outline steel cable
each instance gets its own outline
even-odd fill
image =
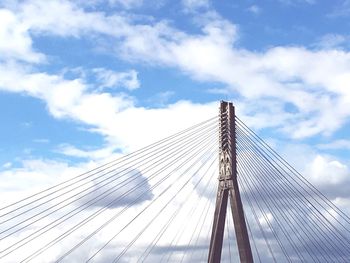
[[[156,142],[150,145],[144,147],[140,149],[104,164],[84,173],[55,185],[36,193],[26,197],[13,203],[6,205],[0,208],[0,211],[14,206],[34,197],[49,191],[86,175],[92,176],[88,174],[111,164],[116,165],[112,164],[130,158],[130,156],[137,155],[147,150],[151,149],[160,144],[176,137],[189,131],[189,130],[197,128],[197,127],[207,123],[213,121],[217,122],[217,115],[207,120],[192,126],[184,130],[167,137]],[[40,197],[23,205],[5,213],[0,215],[1,218],[6,215],[16,211],[21,208],[40,200],[45,197],[53,193],[48,194]],[[59,191],[69,186],[69,185],[54,191],[55,192]],[[83,178],[83,180],[87,178]]]
[[[170,199],[162,208],[152,219],[142,230],[142,231],[138,233],[138,234],[127,246],[113,261],[113,263],[116,262],[118,262],[121,257],[127,252],[131,245],[135,242],[137,238],[139,238],[150,225],[151,224],[152,224],[155,219],[170,203],[170,202],[174,200],[177,195],[181,192],[190,181],[193,177],[193,176],[186,180],[185,182],[181,187]],[[194,174],[198,173],[198,172],[204,165],[203,163],[197,170]],[[213,156],[212,154],[208,159],[207,161]],[[200,178],[202,179],[206,174],[205,174]],[[211,165],[214,163],[213,161]],[[188,172],[188,171],[189,170],[185,171]]]
[[[83,178],[78,181],[65,186],[51,193],[37,199],[25,205],[23,205],[15,209],[0,216],[1,217],[5,216],[29,205],[41,200],[45,197],[47,197],[62,190],[67,190],[64,192],[56,196],[52,197],[48,200],[26,210],[14,216],[0,222],[0,225],[30,211],[43,205],[55,199],[73,191],[85,185],[91,183],[88,181],[68,190],[67,189],[69,187],[73,185],[81,182],[93,176],[99,175],[98,179],[104,176],[116,171],[121,167],[114,168],[108,172],[108,169],[115,166],[115,164],[108,167],[94,173]],[[147,153],[142,156],[137,158],[136,160],[140,159],[146,155],[146,156],[155,152],[159,155],[161,154],[163,150],[167,150],[170,145],[175,145],[180,142],[181,144],[184,137],[187,141],[190,136],[194,135],[198,136],[198,132],[199,131],[195,130],[190,132],[190,133],[178,138],[175,142],[170,143],[166,144]],[[200,126],[201,132],[209,127],[209,129],[216,127],[215,121],[203,127]],[[127,160],[132,159],[127,163],[122,166],[131,164],[135,165],[135,161],[131,155]],[[115,176],[115,174],[111,174],[113,175],[101,181],[109,179]],[[99,173],[104,172],[102,175]],[[146,159],[142,159],[143,162]],[[68,198],[75,197],[72,196]],[[150,156],[153,157],[153,155]]]
[[[327,257],[329,253],[334,255],[334,250],[336,250],[331,239],[327,235],[320,231],[318,227],[316,228],[317,232],[310,232],[309,228],[305,226],[306,221],[305,221],[308,217],[306,212],[303,211],[298,202],[293,198],[291,198],[292,203],[289,203],[288,207],[293,207],[292,211],[291,209],[292,215],[288,209],[287,212],[293,219],[298,221],[302,219],[304,221],[299,223],[301,229],[304,234],[311,240],[309,235],[316,236],[316,240],[317,242],[321,241],[324,245],[328,246],[329,244],[328,250]],[[275,177],[276,171],[272,170],[266,165],[265,159],[257,158],[252,158],[252,161],[256,163],[259,161],[261,163],[256,165],[257,169],[259,170],[262,175],[269,176],[273,175],[271,182],[273,189],[280,189],[284,190],[286,195],[289,191],[284,188],[286,186],[290,189],[288,184],[280,184],[278,178]],[[259,180],[259,184],[265,187],[269,187],[264,180],[260,180],[258,176],[255,180]],[[312,243],[312,244],[320,255],[324,254],[319,249],[319,244]],[[278,201],[284,200],[287,201],[288,197],[283,196],[279,194],[279,191],[277,191],[277,195],[279,196]],[[265,188],[268,193],[274,190]],[[328,243],[327,244],[323,242],[323,239],[327,239]],[[293,209],[300,211],[296,214]],[[282,203],[281,204],[282,206],[286,206]],[[293,232],[298,234],[298,231]],[[322,238],[318,235],[321,234]],[[251,151],[255,151],[252,148]],[[245,147],[250,147],[249,145]],[[274,167],[271,169],[275,169]],[[287,218],[289,222],[289,218]]]
[[[311,191],[323,200],[330,207],[337,211],[340,217],[349,224],[350,224],[350,217],[347,215],[340,209],[314,186],[293,167],[282,157],[273,149],[262,139],[241,120],[236,116],[236,119],[241,127],[250,133],[255,139],[257,141],[262,145],[262,147],[266,149],[276,158],[289,170],[295,175],[296,175],[300,182],[309,187]],[[350,229],[349,228],[345,228],[346,231],[350,231]],[[330,216],[332,216],[331,213]]]
[[[298,233],[298,230],[301,229],[304,234],[311,240],[309,234],[313,235],[312,234],[307,227],[303,224],[297,225],[301,228],[296,228],[296,227],[291,221],[291,219],[297,220],[302,217],[296,215],[288,210],[284,211],[288,214],[281,212],[282,207],[286,206],[281,202],[282,198],[278,192],[274,194],[278,195],[278,198],[274,198],[271,193],[277,192],[273,189],[280,189],[275,186],[275,180],[271,180],[271,184],[275,187],[273,188],[269,189],[267,184],[266,184],[265,180],[260,180],[258,176],[254,176],[255,180],[260,181],[256,183],[251,179],[250,180],[252,183],[254,188],[258,191],[260,185],[267,198],[265,202],[265,204],[269,204],[270,210],[274,213],[274,217],[279,218],[278,214],[275,214],[275,210],[271,209],[273,205],[276,208],[282,218],[282,222],[287,222],[286,226],[293,228],[293,233]],[[246,164],[245,169],[249,169],[253,170],[254,167],[258,171],[260,175],[270,176],[273,172],[268,167],[264,167],[262,164],[254,166],[251,164]],[[294,249],[301,258],[301,253],[294,242],[291,235],[285,234],[288,240],[291,244]],[[300,243],[304,243],[305,241],[300,235],[295,235]],[[313,247],[319,252],[317,253],[322,253],[314,242],[312,242]],[[253,162],[257,162],[260,158],[255,157],[251,158]],[[315,259],[313,255],[308,249],[307,252],[315,261]],[[247,157],[241,160],[241,161],[246,163]],[[277,202],[281,203],[281,208],[279,206]],[[283,223],[280,224],[285,227]],[[267,200],[272,200],[269,202]],[[247,151],[247,149],[244,150]]]
[[[21,246],[24,245],[23,243]],[[4,254],[2,257],[5,256]],[[57,225],[56,223],[55,227]],[[33,240],[33,238],[30,239]],[[13,248],[12,252],[14,250]],[[61,223],[64,221],[60,222]],[[53,228],[52,226],[51,229]],[[26,242],[27,243],[30,241]],[[8,254],[11,252],[7,253]],[[47,232],[47,231],[46,230],[46,232]]]
[[[103,179],[103,180],[96,183],[74,195],[69,197],[64,200],[62,200],[58,203],[62,206],[51,212],[28,224],[0,238],[0,241],[13,234],[50,215],[58,211],[66,206],[75,202],[92,193],[97,191],[103,187],[123,177],[124,176],[129,175],[129,167],[121,170],[119,176],[115,177],[116,174],[113,174],[107,178]],[[4,233],[26,222],[26,221],[44,213],[44,212],[48,212],[51,208],[55,207],[57,205],[52,205],[54,206],[49,207],[42,211],[19,222],[16,222],[16,224],[0,232],[0,234]],[[183,141],[180,146],[170,147],[166,144],[167,156],[172,155],[172,152],[169,153],[169,151],[174,149],[173,153],[179,150],[182,150],[183,146],[188,141],[196,141],[190,137]],[[149,161],[155,160],[159,160],[158,157],[163,155],[164,158],[164,153],[161,151],[156,155],[151,155],[152,159],[149,160],[149,157],[144,159],[139,162],[134,164],[135,165],[141,163],[141,164],[145,163],[149,163]],[[69,203],[63,204],[63,202],[77,196],[82,193],[91,188],[93,188],[93,190],[85,194],[80,196]],[[118,185],[125,182],[129,183],[133,181],[127,179],[123,181],[118,183]],[[211,131],[205,130],[198,135],[204,135]],[[106,183],[101,186],[95,187],[101,183]],[[150,164],[155,164],[158,162],[154,162]],[[106,180],[111,179],[110,182]],[[152,166],[149,165],[148,168]],[[117,190],[115,187],[113,189]],[[81,187],[81,185],[77,187]],[[107,181],[107,183],[104,182]],[[95,197],[96,198],[99,196]],[[80,206],[81,207],[84,205]]]
[[[71,228],[67,231],[52,241],[47,244],[41,249],[32,254],[24,260],[24,261],[33,256],[41,254],[42,252],[67,236],[77,229],[84,225],[87,222],[91,220],[104,211],[114,202],[118,201],[116,200],[119,199],[120,201],[120,198],[117,198],[113,200],[103,208],[97,211],[93,214],[91,215],[87,218],[81,221],[80,222],[79,224]],[[142,185],[148,181],[146,179],[146,181],[137,185],[138,186]],[[132,189],[128,191],[127,194],[131,192]],[[191,149],[187,151],[188,153]],[[124,196],[123,194],[122,198]],[[110,221],[109,219],[109,221],[108,224]]]
[[[185,206],[183,205],[184,206],[179,206],[178,208],[172,217],[168,222],[164,228],[160,231],[156,237],[151,243],[140,257],[137,262],[140,262],[142,258],[142,262],[144,262],[157,244],[164,234],[168,229],[175,218],[179,213]],[[201,192],[200,194],[200,198],[194,205],[191,210],[195,208],[205,195],[205,193],[207,190],[208,186],[212,183],[213,175],[211,175],[204,188]],[[194,187],[196,188],[201,181],[203,179],[200,179],[196,184]],[[186,200],[191,200],[190,197],[191,197],[189,194],[188,196],[183,199]],[[208,168],[207,173],[212,166],[212,165]],[[193,191],[191,191],[191,194],[193,194]],[[215,158],[214,161],[216,160]]]

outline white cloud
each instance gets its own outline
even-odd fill
[[[91,162],[76,164],[72,166],[67,165],[66,163],[42,159],[22,160],[22,167],[6,171],[0,173],[1,183],[0,188],[3,198],[2,206],[19,200],[44,189],[83,173],[96,167],[96,163]],[[76,221],[67,221],[64,226],[60,225],[49,231],[49,235],[43,235],[31,242],[29,246],[25,246],[16,251],[18,253],[13,253],[1,260],[5,262],[14,262],[34,252],[34,250],[40,248],[45,244],[54,236],[58,236],[64,232],[68,227],[72,227]],[[61,216],[66,212],[67,206],[65,208],[36,222],[29,219],[24,224],[20,224],[21,228],[28,223],[31,223],[29,228],[20,231],[6,239],[6,242],[1,242],[1,249],[2,249],[28,235],[33,236],[37,234],[37,230]],[[62,254],[63,249],[67,249],[80,240],[82,233],[78,231],[72,235],[68,242],[52,248],[42,255],[37,258],[38,262],[54,261],[58,256]],[[25,214],[21,217],[17,216],[15,221],[11,220],[7,224],[3,225],[4,229],[14,223],[19,223],[27,217],[39,212],[43,210],[44,214],[39,215],[41,216],[45,215],[46,209],[53,205],[60,207],[60,201],[68,196],[62,194],[61,199],[52,193],[48,198],[39,200],[47,203],[37,208],[29,214]],[[48,199],[53,197],[57,197],[50,201]],[[81,216],[88,216],[84,212]],[[69,188],[63,188],[63,190],[69,190]],[[11,209],[1,211],[3,213]],[[7,218],[2,216],[2,220]],[[74,191],[68,194],[74,194]],[[26,209],[30,208],[26,205]],[[86,255],[86,253],[82,253],[82,255]],[[38,217],[33,218],[38,220]],[[13,230],[16,230],[17,225]],[[41,204],[37,202],[36,205]]]
[[[123,94],[112,94],[105,92],[94,92],[89,89],[83,77],[69,80],[60,75],[41,73],[36,73],[20,64],[7,62],[0,65],[1,72],[3,73],[0,77],[0,86],[2,90],[27,94],[45,101],[51,114],[57,118],[69,118],[91,126],[91,131],[97,132],[104,136],[109,144],[123,148],[134,149],[158,139],[198,121],[205,119],[216,114],[216,105],[212,104],[204,105],[194,105],[188,102],[180,102],[156,110],[134,107],[133,99]],[[153,26],[141,25],[134,25],[124,17],[116,15],[107,17],[101,13],[87,12],[77,7],[71,2],[61,0],[47,2],[37,1],[25,2],[18,7],[17,13],[23,23],[27,25],[27,33],[42,34],[52,34],[60,36],[72,36],[77,37],[89,32],[110,35],[116,37],[127,37],[129,46],[133,43],[139,48],[138,39],[145,43],[150,43],[144,48],[156,48],[151,43],[150,39],[154,38],[156,44],[160,37],[175,38],[182,33],[169,29],[166,23],[160,22]],[[136,71],[118,73],[105,69],[96,71],[102,83],[101,87],[116,85],[122,85],[130,89],[135,89],[140,85],[138,80]],[[139,128],[142,127],[143,134],[142,139],[139,135]],[[66,149],[66,153],[72,153],[72,149]],[[208,28],[214,35],[216,30]],[[159,120],[163,123],[162,127],[158,126]],[[74,154],[82,154],[75,149]],[[146,34],[149,39],[145,41]],[[180,124],[175,120],[181,120]]]
[[[252,13],[256,15],[260,14],[261,13],[261,9],[260,7],[256,5],[251,5],[253,6],[250,6],[247,10]]]
[[[134,150],[142,145],[144,146],[158,140],[192,125],[213,117],[217,115],[217,103],[197,104],[186,101],[179,101],[164,108],[154,109],[149,109],[140,107],[136,108],[128,108],[117,115],[115,121],[116,125],[111,126],[107,132],[110,139],[115,140],[114,145],[120,145],[128,151]]]
[[[27,30],[34,34],[52,34],[64,37],[67,36],[80,37],[83,33],[99,32],[114,35],[113,32],[124,31],[127,19],[121,16],[106,17],[103,13],[97,12],[86,12],[77,6],[73,2],[62,0],[44,1],[36,0],[25,2],[15,7],[15,11]],[[118,27],[118,31],[114,29]]]
[[[97,93],[88,89],[83,79],[66,80],[62,76],[43,73],[33,73],[29,72],[17,65],[7,66],[0,66],[0,69],[3,74],[0,77],[0,90],[27,94],[45,101],[50,113],[57,118],[69,118],[89,126],[92,132],[97,132],[103,136],[112,148],[118,148],[124,150],[134,150],[140,146],[144,146],[185,128],[214,116],[217,114],[217,103],[197,104],[185,101],[180,101],[162,108],[154,109],[149,109],[141,107],[135,107],[133,99],[123,94]],[[73,153],[71,149],[65,153]],[[99,155],[98,153],[91,153],[91,157],[96,154]],[[142,131],[142,136],[140,136],[140,128]],[[74,151],[76,155],[79,152]]]
[[[342,0],[334,6],[333,10],[327,15],[332,18],[337,17],[345,17],[349,15],[350,13],[350,1],[348,0]]]
[[[329,198],[333,199],[342,197],[350,200],[350,187],[350,167],[348,163],[339,160],[333,156],[320,153],[310,146],[301,144],[290,144],[283,142],[280,146],[282,148],[277,148],[277,152],[280,152],[283,157],[313,185]]]
[[[81,149],[77,148],[74,146],[66,144],[65,144],[58,146],[57,152],[64,154],[64,155],[76,157],[85,158],[89,160],[93,160],[97,161],[101,160],[112,159],[116,158],[118,155],[114,153],[115,148],[113,147],[108,147],[108,146],[101,149],[91,150]]]
[[[318,148],[323,149],[350,149],[350,142],[349,140],[341,139],[329,143],[323,144],[321,144],[317,145]]]
[[[2,206],[18,200],[27,196],[30,194],[41,191],[46,187],[52,186],[73,176],[76,176],[94,167],[97,164],[92,162],[88,163],[77,164],[74,166],[70,166],[66,163],[51,160],[39,159],[30,159],[26,160],[22,160],[22,168],[14,168],[1,172],[0,173],[0,177],[2,182],[0,187],[1,191],[4,195],[4,201]]]
[[[209,0],[182,0],[182,4],[184,7],[185,11],[196,11],[201,8],[208,8],[209,6]]]
[[[290,5],[301,4],[310,4],[310,5],[318,3],[317,2],[317,0],[279,0],[279,2]]]
[[[46,144],[50,142],[50,140],[45,138],[37,138],[39,139],[34,139],[33,142],[37,143]]]
[[[273,223],[273,219],[274,219],[272,214],[270,213],[266,213],[266,215],[265,215],[266,217],[261,217],[258,219],[260,224],[267,229],[269,229],[269,224],[272,224]]]
[[[123,87],[127,89],[132,90],[136,89],[140,87],[140,83],[138,79],[138,74],[135,70],[131,70],[126,72],[117,72],[110,70],[109,70],[102,68],[97,68],[93,70],[96,74],[97,75],[97,79],[101,82],[100,86],[103,87],[112,88],[119,87]]]
[[[149,103],[157,107],[165,107],[168,103],[170,98],[175,95],[175,92],[173,91],[165,91],[152,95],[152,97],[146,101]]]
[[[6,9],[0,9],[0,60],[15,59],[33,63],[36,63],[44,61],[45,57],[43,54],[36,52],[32,49],[32,40],[29,34],[27,25],[21,21],[14,13]]]
[[[234,25],[217,17],[204,25],[202,34],[192,36],[176,30],[163,23],[152,25],[135,25],[131,26],[119,46],[123,57],[132,61],[141,61],[179,68],[194,78],[203,81],[218,81],[227,85],[231,91],[238,92],[246,101],[261,100],[260,112],[265,112],[268,105],[261,103],[265,100],[279,104],[280,111],[279,118],[293,123],[293,130],[287,127],[283,127],[283,123],[275,121],[275,126],[280,128],[294,137],[299,138],[310,136],[320,133],[329,134],[338,129],[345,121],[349,115],[348,105],[349,97],[347,86],[349,79],[350,60],[347,52],[334,50],[320,51],[311,51],[301,47],[282,47],[272,48],[263,53],[255,53],[245,50],[232,48],[237,38],[237,31]],[[286,103],[291,103],[298,111],[290,113],[284,109]],[[157,50],[157,55],[152,51]],[[270,119],[271,115],[265,117]]]
[[[327,158],[317,155],[312,162],[308,168],[309,172],[305,172],[310,175],[311,182],[316,185],[329,185],[327,186],[336,185],[340,186],[346,183],[350,183],[350,172],[347,166],[335,160],[331,160]]]
[[[223,19],[219,15],[208,12],[198,16],[197,21],[201,21],[202,29],[202,34],[190,35],[174,28],[164,21],[154,22],[144,24],[135,22],[124,16],[118,14],[107,16],[100,12],[88,12],[67,1],[59,0],[47,2],[35,1],[22,4],[19,9],[18,15],[30,32],[37,34],[54,34],[60,36],[82,36],[88,33],[111,36],[115,38],[116,43],[115,54],[125,59],[132,61],[178,68],[193,78],[202,81],[213,81],[223,83],[230,91],[240,95],[239,103],[251,103],[258,100],[260,116],[271,121],[275,125],[265,124],[270,127],[274,126],[295,138],[302,138],[319,134],[329,135],[338,129],[346,122],[350,115],[349,107],[350,97],[348,86],[350,82],[350,55],[347,51],[331,50],[312,51],[301,47],[279,47],[271,48],[264,52],[252,52],[247,50],[235,48],[235,44],[238,38],[237,27],[228,21]],[[268,111],[271,102],[276,105],[279,111],[271,116],[263,113]],[[286,104],[291,104],[295,108],[294,112],[289,112],[286,108]],[[242,114],[252,116],[253,112],[246,107],[247,111]],[[137,87],[136,81],[131,81],[129,87]]]
[[[112,5],[120,5],[125,8],[127,9],[136,8],[134,7],[139,7],[143,4],[143,0],[108,0],[109,4]]]
[[[107,117],[113,116],[118,111],[132,104],[130,100],[123,95],[115,97],[107,93],[88,93],[86,85],[82,79],[67,80],[58,75],[51,75],[44,73],[33,73],[29,72],[24,68],[17,64],[9,65],[0,65],[0,70],[4,73],[0,78],[0,88],[5,91],[25,93],[29,95],[46,101],[51,114],[58,118],[66,117],[76,119],[92,125],[95,120],[97,114],[89,115],[79,116],[82,110],[86,107],[92,106],[91,112],[95,111],[98,109],[108,115]]]
[[[333,202],[338,208],[340,208],[341,211],[348,215],[350,214],[350,199],[348,198],[346,198],[338,197],[334,199]]]
[[[6,169],[11,168],[12,167],[12,163],[11,162],[7,162],[2,165],[2,167]]]
[[[324,49],[336,49],[341,48],[348,43],[349,39],[349,37],[344,35],[336,34],[327,34],[323,36],[322,36],[320,40],[316,44],[316,46],[321,48]]]
[[[345,123],[350,115],[349,107],[350,97],[348,86],[350,82],[350,54],[344,51],[332,50],[311,51],[301,47],[275,47],[259,53],[233,47],[238,39],[236,26],[217,15],[210,15],[210,20],[205,19],[209,13],[199,16],[202,24],[202,34],[190,35],[171,27],[164,21],[146,24],[135,23],[128,18],[118,15],[107,16],[102,13],[86,11],[69,2],[61,0],[48,3],[40,1],[25,3],[20,6],[18,15],[27,27],[28,32],[54,34],[60,36],[83,36],[87,32],[115,37],[118,55],[135,62],[139,61],[178,68],[195,79],[202,81],[212,81],[224,83],[230,91],[240,95],[237,103],[246,109],[241,114],[253,117],[259,113],[259,118],[269,120],[264,122],[260,121],[258,127],[275,127],[296,138],[302,138],[321,133],[327,135],[335,131]],[[82,94],[80,80],[61,83],[70,90],[75,90],[69,98],[64,97],[63,101],[72,105],[75,98]],[[124,77],[105,70],[102,77],[107,85],[121,81]],[[139,85],[134,72],[130,72],[130,78],[125,85],[129,88],[135,88]],[[110,94],[86,96],[86,100],[103,101],[109,100]],[[49,104],[51,112],[56,116],[63,115],[53,99]],[[53,78],[37,74],[30,77],[37,79],[41,77],[43,82],[54,82]],[[81,120],[88,123],[95,122],[96,117],[84,116]],[[254,111],[243,104],[255,104]],[[103,107],[115,110],[111,104],[107,103]],[[117,103],[127,100],[114,97]],[[288,104],[294,107],[293,113],[288,110]],[[79,107],[74,114],[83,114]],[[80,108],[85,108],[85,103],[81,103]],[[27,83],[36,80],[26,79]],[[64,94],[63,87],[55,91],[62,90]],[[33,95],[42,97],[39,93]]]

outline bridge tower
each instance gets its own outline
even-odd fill
[[[242,204],[237,180],[236,157],[236,143],[235,120],[235,108],[231,102],[221,101],[220,104],[220,124],[219,165],[219,181],[216,199],[216,204],[208,258],[208,263],[219,263],[221,260],[221,256],[223,240],[228,199],[230,199],[231,210],[233,219],[236,237],[240,260],[243,263],[252,263],[253,259]]]

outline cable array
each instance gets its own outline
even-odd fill
[[[109,256],[116,262],[129,255],[133,248],[133,244],[141,242],[140,237],[147,237],[147,232],[154,227],[159,231],[142,254],[143,261],[156,255],[160,245],[168,240],[171,227],[179,223],[181,212],[188,207],[184,205],[178,207],[174,205],[180,203],[181,193],[186,193],[188,199],[210,203],[206,196],[209,186],[213,184],[213,175],[217,169],[217,135],[218,131],[217,116],[123,157],[108,163],[11,204],[0,208],[0,261],[30,262],[42,259],[56,262],[76,260],[86,262],[99,261],[101,257]],[[125,247],[112,253],[107,253],[114,245],[123,243],[121,239],[129,242]],[[143,226],[135,237],[131,240],[129,230]],[[176,207],[175,211],[170,211],[170,207]],[[108,238],[100,240],[101,236]],[[59,253],[53,253],[59,249]]]
[[[280,257],[289,262],[293,262],[296,258],[303,262],[350,262],[350,224],[349,217],[345,214],[320,192],[304,177],[300,174],[236,116],[236,137],[238,178],[244,202],[249,213],[248,217],[255,223],[256,231],[264,242],[271,260],[277,262]]]
[[[215,208],[215,196],[217,188],[219,147],[218,137],[223,138],[222,146],[229,142],[228,135],[219,137],[228,130],[224,112],[220,117],[214,117],[136,151],[8,205],[0,208],[0,262],[139,262],[205,262],[207,259]],[[253,257],[256,262],[350,262],[350,218],[271,148],[239,118],[235,116],[236,165],[237,175]],[[238,255],[231,210],[228,206],[224,236],[222,262],[237,262]]]

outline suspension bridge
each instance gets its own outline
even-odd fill
[[[3,203],[0,209],[0,262],[214,262],[350,262],[350,218],[275,151],[236,115],[232,103],[220,102],[220,114],[127,155],[100,166],[10,204]]]

